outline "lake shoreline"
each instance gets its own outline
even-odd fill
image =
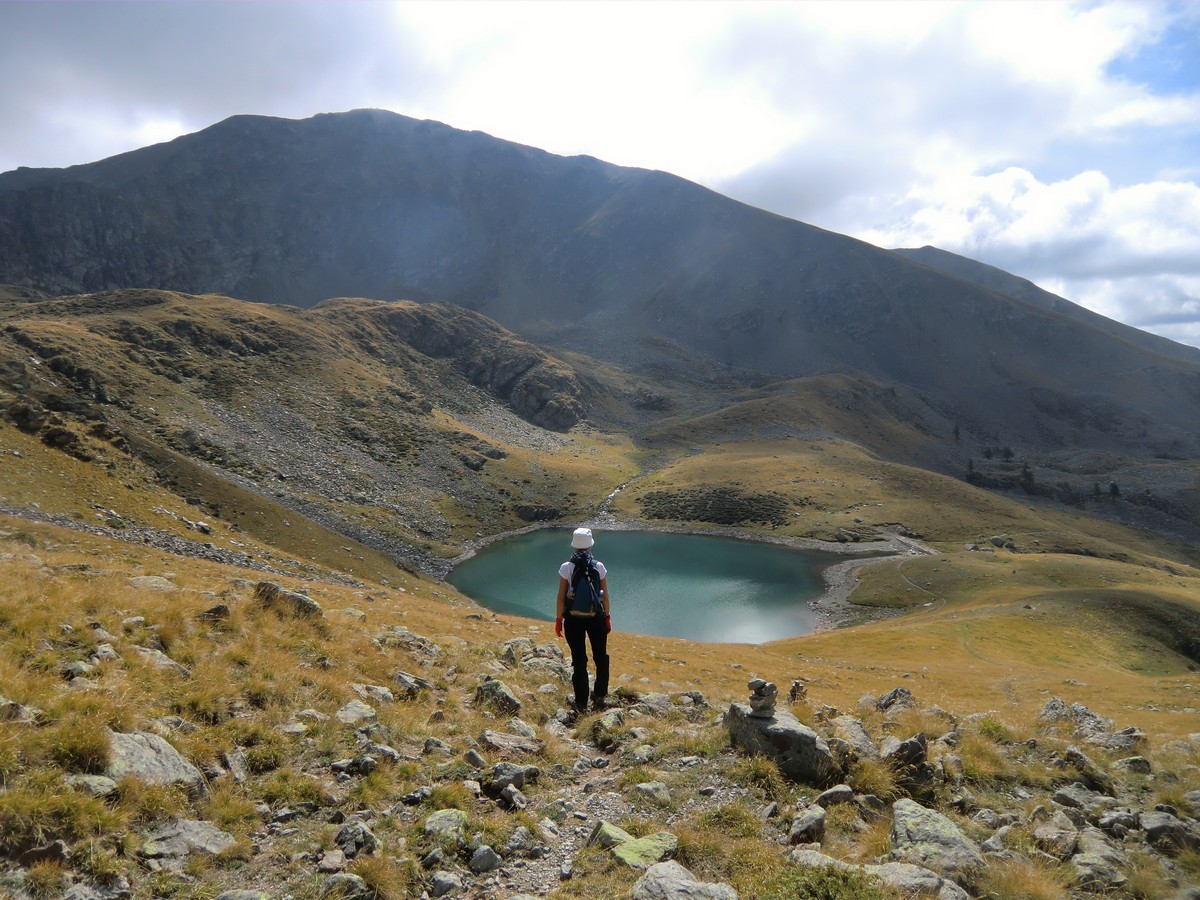
[[[863,542],[836,542],[789,536],[772,535],[730,526],[703,528],[677,523],[656,522],[634,519],[617,519],[608,515],[581,523],[601,533],[608,531],[638,531],[720,537],[756,543],[769,543],[796,549],[844,555],[852,558],[823,567],[821,574],[825,587],[824,593],[807,603],[816,616],[817,622],[814,633],[875,621],[896,615],[899,611],[854,605],[850,598],[859,581],[859,568],[900,556],[927,555],[938,552],[913,539],[888,530],[882,539]],[[451,570],[472,557],[480,550],[495,542],[541,530],[570,528],[562,523],[534,523],[528,526],[465,542],[463,553],[449,562],[441,576],[443,581]]]

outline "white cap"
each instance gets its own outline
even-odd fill
[[[592,547],[594,543],[594,539],[591,530],[588,528],[581,527],[574,530],[571,542],[571,546],[576,549],[587,549]]]

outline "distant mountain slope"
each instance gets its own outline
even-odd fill
[[[1086,447],[1143,455],[1200,456],[1200,365],[1113,337],[1111,330],[998,293],[858,241],[749,207],[666,173],[622,168],[584,157],[563,158],[480,134],[378,111],[362,110],[296,121],[242,115],[173,141],[68,170],[19,170],[0,176],[0,280],[60,293],[118,287],[153,287],[307,305],[338,295],[449,301],[481,312],[532,340],[584,350],[594,356],[644,367],[659,360],[645,340],[666,338],[720,363],[786,377],[850,370],[911,389],[944,413],[945,440],[956,425],[967,434],[1044,450]]]
[[[1200,363],[1200,348],[1193,347],[1111,320],[1041,288],[1025,279],[984,263],[931,246],[918,248],[898,248],[891,251],[907,258],[959,277],[1012,298],[1063,314],[1115,336],[1162,354]]]

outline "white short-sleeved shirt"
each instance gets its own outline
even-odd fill
[[[575,567],[573,562],[567,561],[560,566],[559,575],[569,583],[571,582]],[[593,564],[601,580],[605,579],[607,574],[605,565],[598,560],[593,559]]]

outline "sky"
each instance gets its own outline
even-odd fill
[[[669,171],[745,202],[887,248],[931,245],[1000,267],[1108,317],[1200,347],[1200,2],[911,1],[697,2],[446,0],[439,2],[0,2],[0,168],[73,166],[176,137],[243,113],[296,118],[369,106],[433,120],[566,155],[587,154],[613,163]]]

